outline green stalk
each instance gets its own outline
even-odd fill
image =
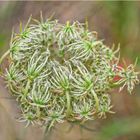
[[[28,93],[28,91],[30,87],[30,82],[31,82],[29,78],[28,80],[25,88],[25,92],[24,95],[26,96]]]
[[[66,111],[67,118],[71,113],[71,101],[70,96],[68,91],[66,91],[65,94],[66,94],[67,104],[67,113]]]
[[[121,86],[124,82],[124,81],[120,82],[112,83],[110,85],[111,88],[117,88]]]
[[[5,52],[3,56],[2,54],[2,57],[0,59],[0,75],[2,75],[2,73],[1,64],[4,59],[5,57],[6,59],[6,57],[10,52],[10,50],[9,50]]]
[[[5,52],[0,59],[0,65],[4,59],[10,52],[10,50],[9,50]]]
[[[97,95],[94,90],[91,90],[91,92],[94,97],[96,104],[96,108],[98,112],[99,106],[99,100],[97,96]]]

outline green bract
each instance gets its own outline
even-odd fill
[[[9,67],[6,71],[5,77],[9,89],[15,96],[20,105],[22,112],[22,116],[21,118],[29,123],[35,123],[42,124],[50,129],[56,123],[60,123],[66,121],[73,122],[78,121],[79,123],[97,118],[104,118],[107,112],[111,112],[111,102],[109,94],[111,89],[120,86],[122,88],[126,86],[130,94],[134,87],[139,81],[137,75],[139,74],[133,70],[135,66],[131,65],[125,68],[118,66],[119,58],[119,49],[110,48],[105,45],[102,40],[98,40],[95,32],[90,32],[87,28],[86,24],[82,24],[78,22],[73,22],[71,25],[69,21],[65,24],[61,24],[56,20],[51,21],[51,20],[44,21],[41,18],[41,21],[33,20],[36,23],[31,24],[30,20],[24,29],[20,28],[20,34],[13,33],[11,38],[9,54],[10,54],[10,63]],[[0,59],[2,60],[7,54],[7,53]]]

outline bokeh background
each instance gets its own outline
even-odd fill
[[[57,18],[60,22],[64,23],[68,20],[72,21],[77,20],[81,23],[88,19],[89,25],[89,29],[97,31],[99,39],[104,39],[105,43],[110,46],[114,43],[117,46],[120,42],[121,59],[125,59],[127,63],[134,63],[136,57],[140,57],[140,6],[140,2],[129,2],[125,1],[107,2],[88,2],[84,1],[70,2],[51,1],[47,2],[32,2],[22,1],[18,2],[14,1],[13,2],[7,1],[0,1],[0,56],[9,48],[9,44],[12,28],[18,31],[19,23],[20,21],[26,24],[26,22],[32,13],[33,17],[39,19],[40,11],[42,11],[44,18],[47,18],[54,14],[53,18]],[[84,128],[74,125],[70,131],[70,124],[62,124],[56,127],[56,129],[48,135],[44,136],[43,129],[37,126],[30,126],[26,129],[24,123],[19,123],[17,120],[20,110],[14,98],[10,96],[2,78],[0,78],[0,140],[67,140],[132,140],[140,140],[140,85],[136,86],[134,93],[134,95],[127,94],[125,90],[120,93],[116,90],[112,91],[111,95],[114,106],[113,109],[116,113],[112,115],[108,115],[107,119],[103,120],[96,120],[91,122],[87,122]],[[138,59],[137,69],[140,70],[140,58]]]

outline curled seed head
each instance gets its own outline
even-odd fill
[[[119,56],[119,49],[110,48],[105,45],[102,40],[97,39],[94,32],[90,32],[87,28],[87,23],[84,24],[77,22],[61,24],[56,20],[49,20],[43,21],[42,18],[40,22],[34,19],[35,23],[28,23],[23,30],[22,28],[19,33],[13,33],[10,45],[10,55],[11,61],[8,69],[6,70],[5,77],[8,86],[11,91],[17,98],[21,106],[22,114],[21,118],[29,123],[34,123],[47,125],[48,130],[56,123],[60,123],[66,121],[77,121],[81,122],[98,118],[105,117],[107,112],[111,112],[112,105],[111,104],[111,100],[109,95],[109,91],[116,86],[122,88],[126,86],[128,91],[131,93],[136,83],[138,83],[138,72],[135,72],[133,64],[125,68],[118,66]],[[121,77],[117,80],[114,80],[117,76]]]

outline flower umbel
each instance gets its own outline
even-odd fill
[[[135,84],[139,84],[138,72],[135,72],[135,65],[130,65],[125,68],[118,66],[119,58],[119,49],[110,48],[105,45],[102,40],[98,39],[94,32],[90,32],[87,28],[87,22],[84,24],[77,22],[70,23],[69,21],[65,24],[61,24],[56,20],[49,20],[44,21],[41,15],[41,21],[30,18],[24,29],[20,26],[20,33],[12,33],[10,48],[1,58],[0,63],[8,54],[11,60],[9,66],[6,70],[3,75],[10,90],[15,96],[20,105],[22,113],[21,119],[29,124],[39,124],[47,126],[47,130],[49,130],[57,123],[61,123],[65,121],[82,123],[88,120],[92,120],[98,118],[105,118],[107,113],[112,113],[111,109],[112,109],[111,101],[109,93],[113,88],[118,87],[122,90],[126,85],[128,92],[131,93],[135,86]],[[119,79],[115,80],[113,79],[119,75]]]

